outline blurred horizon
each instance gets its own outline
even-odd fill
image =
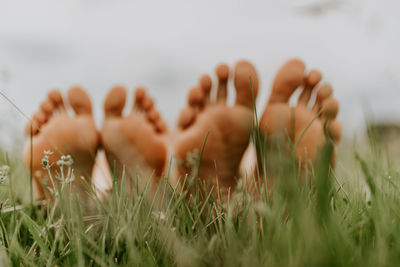
[[[232,67],[237,60],[248,59],[256,66],[260,79],[260,92],[258,100],[258,113],[263,111],[275,73],[288,58],[297,57],[303,60],[309,70],[315,68],[321,71],[325,81],[333,85],[335,96],[341,104],[339,118],[342,122],[345,134],[352,134],[364,126],[366,113],[370,113],[379,121],[400,122],[400,105],[396,104],[400,96],[400,62],[397,51],[400,46],[400,20],[397,13],[400,2],[393,0],[363,0],[251,1],[162,1],[148,2],[76,0],[60,0],[18,1],[0,0],[0,91],[8,96],[28,117],[33,114],[50,89],[58,88],[65,93],[70,86],[79,85],[86,89],[92,100],[97,126],[101,126],[103,101],[109,89],[114,85],[123,84],[129,91],[128,106],[132,103],[133,88],[143,85],[155,99],[157,108],[173,129],[180,110],[186,105],[187,91],[197,83],[200,76],[206,72],[214,77],[214,69],[220,62],[226,62]],[[6,100],[0,97],[0,114],[14,114],[11,121],[21,135],[25,121]],[[230,99],[234,99],[234,91],[231,87]],[[8,125],[2,125],[0,129],[6,129]]]

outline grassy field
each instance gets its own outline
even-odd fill
[[[327,146],[317,167],[306,174],[313,180],[311,189],[301,184],[299,172],[291,159],[274,165],[277,180],[272,195],[263,193],[264,187],[259,188],[261,193],[259,198],[250,197],[243,182],[228,204],[222,205],[209,194],[200,194],[189,197],[186,191],[175,191],[165,182],[161,182],[155,202],[147,201],[142,193],[135,197],[125,195],[125,177],[114,178],[114,186],[109,198],[100,200],[94,192],[87,192],[93,203],[89,207],[80,203],[75,195],[71,193],[67,175],[68,167],[64,167],[66,178],[56,179],[59,186],[54,202],[50,205],[31,205],[29,176],[22,165],[19,153],[3,151],[0,155],[0,165],[10,166],[8,174],[6,168],[0,169],[1,194],[0,239],[0,264],[16,266],[112,266],[116,265],[139,266],[332,266],[374,266],[381,265],[394,266],[400,264],[400,175],[392,158],[373,135],[368,141],[360,145],[349,141],[340,148],[338,167],[333,171],[329,168],[332,146]]]

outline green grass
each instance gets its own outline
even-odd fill
[[[18,153],[0,153],[0,166],[4,164],[10,166],[9,183],[1,186],[0,200],[3,204],[0,219],[0,263],[16,266],[110,266],[118,265],[139,266],[342,266],[373,266],[382,265],[395,266],[400,264],[400,174],[379,142],[372,141],[367,144],[342,147],[336,171],[332,171],[329,166],[333,146],[329,146],[322,152],[318,166],[306,173],[313,182],[310,189],[299,181],[300,175],[295,163],[291,158],[276,152],[268,155],[274,170],[276,184],[272,195],[263,194],[258,198],[251,197],[243,183],[227,205],[222,205],[209,194],[197,194],[191,197],[187,196],[187,191],[176,191],[164,181],[160,185],[155,201],[149,201],[143,193],[136,196],[126,194],[124,185],[126,177],[116,177],[114,186],[109,198],[101,201],[94,192],[87,192],[93,204],[89,206],[81,204],[68,185],[59,188],[59,195],[51,205],[30,205],[29,174],[25,171]],[[279,157],[288,157],[285,162]],[[264,169],[271,168],[267,163]],[[260,192],[266,189],[262,186]]]

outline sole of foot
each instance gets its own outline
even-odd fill
[[[290,141],[293,145],[297,143],[297,148],[295,151],[295,156],[296,160],[301,162],[303,168],[313,166],[316,162],[318,158],[319,152],[328,140],[332,140],[334,144],[334,152],[332,160],[332,166],[335,166],[337,145],[341,137],[341,124],[336,118],[339,108],[338,102],[333,96],[333,91],[331,86],[325,83],[321,84],[322,74],[317,70],[313,70],[306,72],[305,65],[300,59],[291,59],[282,66],[278,72],[274,80],[271,93],[265,109],[260,120],[260,131],[269,140],[276,139],[285,141],[287,148]],[[289,105],[289,99],[296,90],[301,90],[298,100],[297,105],[293,107]],[[315,102],[310,100],[316,95]]]
[[[60,170],[56,163],[61,159],[62,155],[70,155],[73,160],[73,165],[75,180],[73,183],[75,189],[82,198],[87,195],[82,179],[91,184],[91,175],[97,149],[99,142],[99,136],[93,119],[91,102],[85,91],[78,87],[74,87],[68,91],[67,98],[69,105],[74,113],[74,115],[69,115],[62,96],[60,92],[56,90],[52,91],[47,95],[47,99],[42,102],[39,109],[33,116],[31,122],[27,123],[25,131],[26,139],[23,155],[24,163],[28,171],[32,169],[32,173],[36,194],[39,198],[46,197],[52,198],[47,187],[53,188],[54,181],[60,172]],[[44,169],[42,160],[46,151],[54,152],[48,158],[50,165],[49,171]],[[49,180],[51,175],[53,181]]]
[[[132,192],[144,190],[149,185],[153,189],[160,179],[164,171],[167,159],[167,151],[166,138],[168,131],[167,126],[157,110],[154,107],[154,100],[148,96],[143,88],[138,88],[135,93],[134,105],[128,115],[122,115],[126,100],[126,89],[121,86],[116,86],[110,90],[106,97],[104,105],[105,117],[101,132],[102,138],[102,144],[105,150],[111,171],[120,179],[123,175],[125,169],[127,187],[127,191]]]
[[[239,172],[239,166],[244,153],[248,146],[253,125],[254,103],[258,90],[258,77],[255,69],[250,62],[243,60],[236,64],[234,70],[234,83],[236,91],[236,100],[233,106],[227,106],[228,83],[230,72],[229,67],[225,64],[219,65],[216,69],[218,83],[216,87],[212,89],[212,81],[209,75],[203,75],[200,79],[199,84],[191,89],[189,93],[187,107],[182,110],[178,122],[178,131],[174,143],[174,152],[178,161],[178,174],[181,185],[187,174],[194,178],[218,188],[224,197],[228,196],[228,192],[234,190]],[[210,96],[215,93],[215,97]]]

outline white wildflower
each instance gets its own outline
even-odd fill
[[[63,166],[71,167],[73,164],[73,160],[71,156],[69,155],[62,155],[60,160],[57,161],[57,165],[60,167],[65,167]]]
[[[2,165],[4,166],[0,167],[0,185],[3,185],[8,183],[8,176],[10,171],[10,167],[7,165]]]
[[[152,214],[156,220],[157,218],[158,220],[163,222],[167,222],[167,218],[166,214],[161,211],[153,211]]]
[[[48,150],[46,151],[44,151],[44,156],[42,160],[42,165],[45,170],[49,170],[52,164],[50,164],[49,159],[49,155],[50,157],[53,153],[52,151]]]
[[[45,150],[47,151],[44,151],[45,156],[50,156],[54,153],[53,152],[49,150]]]

